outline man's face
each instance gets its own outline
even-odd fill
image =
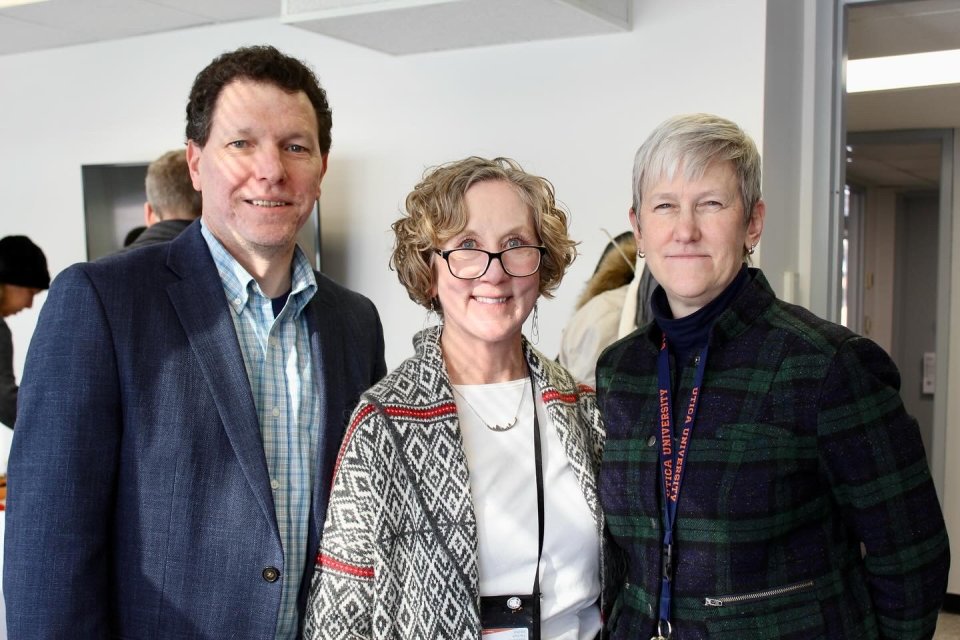
[[[295,244],[297,233],[308,217],[320,192],[320,184],[326,169],[326,156],[319,151],[317,119],[314,110],[305,92],[289,93],[272,84],[240,79],[225,86],[217,100],[207,143],[201,148],[194,140],[188,142],[187,157],[194,186],[203,193],[203,219],[207,227],[237,260],[249,268],[249,262],[277,259],[288,260]]]

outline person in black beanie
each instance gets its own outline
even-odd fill
[[[13,315],[24,309],[32,306],[34,295],[49,288],[50,279],[45,256],[41,249],[25,236],[8,236],[0,239],[0,422],[13,429],[16,417],[18,389],[13,369],[13,354],[12,335],[3,318]]]

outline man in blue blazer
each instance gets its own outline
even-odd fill
[[[250,47],[221,55],[197,76],[187,109],[187,154],[194,186],[203,193],[203,216],[175,240],[65,269],[52,285],[29,350],[20,396],[20,411],[10,460],[3,587],[10,638],[296,639],[327,504],[330,478],[346,420],[359,395],[385,373],[382,328],[373,303],[312,270],[294,240],[319,195],[330,144],[331,118],[325,95],[308,67],[270,47]]]

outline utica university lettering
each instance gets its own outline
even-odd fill
[[[661,442],[662,452],[664,456],[672,456],[672,441],[670,427],[670,409],[668,399],[668,392],[664,389],[660,389],[660,410]]]
[[[685,420],[685,424],[690,424],[693,420],[693,416],[695,409],[698,397],[699,391],[699,387],[693,387],[691,394],[691,399],[686,413]]]
[[[665,495],[669,496],[672,494],[673,474],[672,459],[665,459],[663,463],[663,478],[665,486]]]
[[[680,443],[677,456],[676,467],[674,474],[676,481],[671,483],[668,494],[672,502],[677,502],[680,485],[679,479],[684,467],[686,451],[686,446],[689,440],[690,434],[690,429],[688,427],[683,429],[681,436]]]

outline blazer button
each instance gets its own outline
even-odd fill
[[[262,574],[263,579],[269,583],[273,583],[277,581],[280,576],[280,572],[277,568],[270,566],[263,569]]]
[[[652,435],[648,438],[647,442],[647,446],[649,447],[653,447],[656,443],[657,441],[656,436]]]

